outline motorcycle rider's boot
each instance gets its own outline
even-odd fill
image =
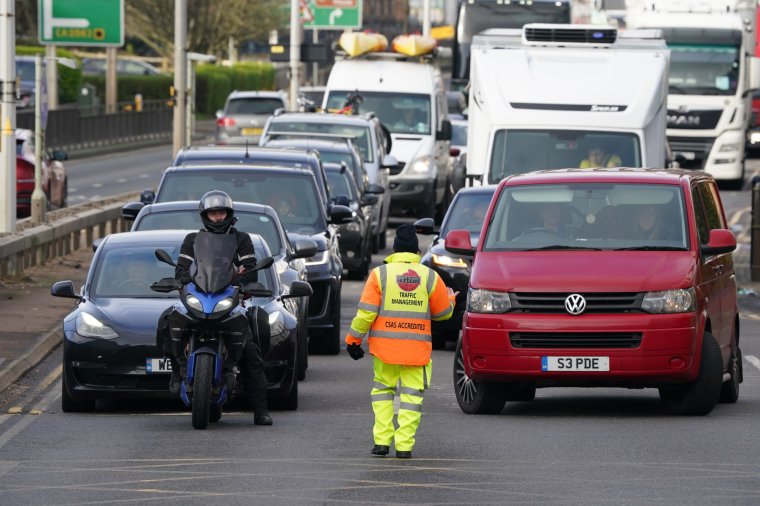
[[[273,421],[268,411],[265,408],[264,410],[254,411],[254,425],[269,426],[273,425]]]

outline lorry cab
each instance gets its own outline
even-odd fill
[[[508,29],[487,30],[473,39],[471,62],[466,178],[486,184],[497,183],[506,176],[542,169],[603,166],[662,167],[666,164],[667,142],[665,132],[669,52],[659,32],[655,30],[618,32],[617,28],[601,26],[528,24],[522,30]],[[604,152],[595,161],[594,149]]]
[[[417,211],[417,216],[443,217],[451,196],[450,190],[451,164],[449,150],[451,132],[444,86],[440,71],[430,62],[390,53],[371,53],[362,57],[336,61],[328,79],[325,94],[324,110],[342,110],[349,95],[357,93],[361,96],[358,113],[374,112],[390,131],[392,142],[390,154],[400,163],[390,169],[391,211],[395,214],[409,210]]]

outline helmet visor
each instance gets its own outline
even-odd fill
[[[232,200],[229,196],[225,195],[211,195],[203,198],[201,202],[201,208],[205,211],[215,209],[219,209],[223,208],[228,209],[233,209],[233,204]]]

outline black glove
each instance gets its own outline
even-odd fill
[[[347,347],[347,351],[351,358],[355,360],[361,359],[364,355],[364,351],[359,344],[348,344]]]

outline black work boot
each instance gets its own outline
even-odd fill
[[[381,445],[375,444],[371,451],[371,455],[376,456],[385,456],[389,454],[390,447],[387,445]]]
[[[412,457],[412,452],[411,450],[407,451],[402,451],[396,450],[396,458],[405,459],[413,458]]]
[[[254,413],[254,424],[256,425],[269,426],[273,425],[273,421],[268,411],[265,408],[264,410],[256,411]]]

